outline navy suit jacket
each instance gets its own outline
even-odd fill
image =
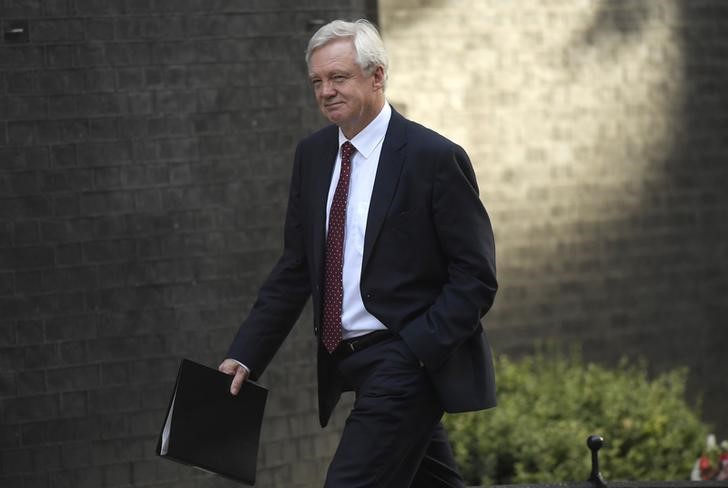
[[[495,405],[495,384],[491,353],[481,321],[493,302],[497,287],[495,271],[495,248],[490,220],[480,200],[474,171],[466,153],[462,148],[431,130],[406,119],[393,110],[382,148],[367,220],[360,285],[365,307],[394,333],[399,334],[424,365],[437,391],[444,410],[454,412],[484,409]],[[233,341],[227,356],[245,363],[251,370],[251,378],[256,379],[264,370],[298,318],[310,296],[313,302],[315,335],[321,331],[323,269],[327,196],[338,149],[338,128],[332,124],[300,141],[296,150],[284,231],[284,251],[261,289],[257,300]],[[326,425],[343,389],[342,381],[332,360],[318,340],[319,417],[322,426]]]

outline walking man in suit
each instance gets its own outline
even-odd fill
[[[385,100],[388,58],[377,29],[364,19],[354,22],[334,21],[320,28],[311,38],[306,55],[310,79],[319,108],[331,125],[303,139],[296,148],[284,232],[284,249],[219,369],[234,376],[230,390],[235,395],[244,380],[259,377],[296,321],[310,296],[314,306],[314,332],[318,339],[319,417],[324,427],[342,391],[353,390],[357,395],[326,477],[326,488],[464,487],[440,421],[444,412],[471,411],[495,406],[495,388],[491,352],[480,320],[492,305],[496,291],[494,243],[490,220],[479,198],[475,174],[465,150],[440,135],[399,115]]]

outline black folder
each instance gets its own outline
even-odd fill
[[[255,480],[259,439],[267,393],[267,389],[249,380],[244,382],[238,395],[234,396],[229,392],[232,376],[183,358],[180,366],[176,382],[159,438],[156,452],[159,456],[203,469],[252,486]]]

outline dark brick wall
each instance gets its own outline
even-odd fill
[[[374,1],[187,1],[0,0],[3,39],[0,43],[0,487],[24,487],[231,486],[226,482],[154,457],[153,449],[181,356],[217,366],[258,287],[278,254],[291,157],[296,140],[321,124],[305,79],[303,51],[316,19],[353,18],[376,12]],[[321,432],[316,421],[312,333],[305,322],[296,329],[262,381],[272,388],[263,435],[258,486],[316,486],[336,443],[336,427]],[[10,31],[27,20],[27,43]]]
[[[660,266],[669,270],[666,281],[671,284],[672,291],[665,299],[665,322],[674,327],[674,333],[668,328],[664,334],[674,345],[664,359],[663,366],[688,362],[690,370],[690,395],[701,400],[706,417],[714,426],[719,439],[728,439],[728,384],[725,373],[728,350],[728,61],[728,4],[718,0],[682,1],[680,5],[685,27],[682,32],[686,58],[685,75],[687,79],[685,102],[681,110],[682,129],[678,138],[678,149],[668,162],[670,180],[662,192],[655,192],[654,200],[671,210],[669,220],[664,218],[657,225],[666,222],[673,228],[666,240],[679,250],[661,259]]]

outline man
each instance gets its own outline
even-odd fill
[[[246,378],[258,378],[298,318],[309,297],[313,300],[315,334],[318,338],[319,417],[324,427],[343,390],[353,389],[357,396],[326,478],[326,488],[463,487],[440,419],[444,411],[459,412],[495,406],[495,386],[490,351],[480,320],[493,303],[496,290],[494,247],[491,225],[478,193],[474,171],[463,149],[439,135],[402,117],[387,104],[384,94],[387,69],[386,53],[377,29],[365,20],[353,22],[334,21],[322,27],[310,40],[306,56],[310,78],[320,110],[332,124],[301,141],[296,149],[284,234],[284,249],[219,369],[234,376],[230,390],[235,395]]]

